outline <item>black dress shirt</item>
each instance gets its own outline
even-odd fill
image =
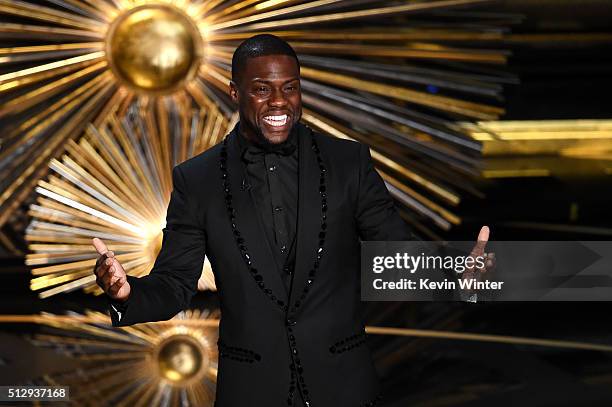
[[[251,193],[256,206],[253,216],[259,216],[267,239],[275,256],[275,260],[282,275],[285,286],[289,289],[295,261],[295,247],[297,223],[298,183],[298,148],[296,127],[295,125],[284,143],[273,146],[261,146],[253,143],[242,136],[238,137],[242,160],[245,164],[246,170],[243,186]]]

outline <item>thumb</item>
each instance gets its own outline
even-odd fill
[[[108,250],[107,246],[105,244],[101,239],[97,238],[93,238],[92,242],[97,252],[101,255],[105,254]]]
[[[486,245],[489,239],[490,231],[488,226],[483,226],[480,231],[478,235],[476,244],[472,251],[472,255],[477,256],[484,255]]]

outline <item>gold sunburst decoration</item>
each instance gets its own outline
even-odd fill
[[[32,341],[39,346],[55,349],[77,360],[80,366],[77,370],[46,375],[36,380],[37,384],[70,386],[70,404],[79,405],[91,405],[94,399],[97,405],[130,406],[213,406],[218,362],[217,344],[219,311],[201,310],[184,310],[171,320],[158,323],[139,324],[130,327],[112,328],[108,315],[92,311],[81,314],[56,315],[47,313],[37,316],[2,317],[8,322],[30,322],[44,326],[43,330],[33,336]]]
[[[92,123],[95,128],[103,125],[117,106],[127,106],[134,102],[155,105],[162,98],[186,109],[217,109],[227,122],[235,109],[227,95],[232,53],[239,42],[257,33],[270,32],[288,40],[301,57],[305,123],[335,136],[359,140],[371,146],[373,156],[393,196],[401,203],[409,220],[431,236],[441,230],[448,230],[462,220],[453,210],[464,194],[478,194],[471,179],[478,175],[479,144],[453,123],[455,119],[493,120],[504,112],[498,105],[503,83],[513,80],[493,67],[506,61],[507,53],[496,48],[512,20],[502,15],[463,8],[486,5],[490,0],[369,1],[327,0],[306,1],[284,0],[201,0],[71,0],[36,3],[20,0],[0,0],[0,123],[3,127],[0,152],[0,223],[1,227],[31,194],[37,182],[47,174],[49,161],[60,156]]]
[[[92,272],[97,256],[91,245],[92,237],[98,237],[104,240],[130,275],[139,276],[149,273],[160,249],[167,207],[172,189],[171,172],[174,165],[216,143],[224,134],[229,123],[214,105],[207,109],[191,109],[187,106],[176,105],[169,98],[159,98],[153,103],[146,103],[142,97],[126,107],[110,112],[99,127],[91,125],[78,141],[68,140],[63,156],[50,162],[51,175],[36,186],[37,200],[29,209],[32,220],[25,234],[31,253],[27,254],[26,261],[32,272],[31,289],[39,292],[41,298],[82,288],[97,295],[102,293]],[[199,290],[215,289],[214,278],[207,258],[198,285]]]

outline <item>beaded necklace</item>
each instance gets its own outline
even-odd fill
[[[287,305],[272,292],[272,290],[266,287],[263,276],[259,272],[253,265],[252,257],[249,253],[246,241],[242,236],[236,222],[236,211],[233,206],[233,198],[229,180],[230,176],[227,166],[227,145],[228,135],[223,140],[220,156],[220,162],[221,178],[223,182],[224,197],[227,211],[234,238],[241,255],[255,282],[263,293],[278,307],[285,312],[289,309]],[[327,225],[327,208],[326,169],[323,163],[318,146],[311,131],[311,135],[312,143],[311,147],[315,153],[320,172],[320,180],[319,191],[321,202],[321,222],[319,234],[319,244],[315,260],[309,273],[308,278],[299,299],[293,304],[292,311],[296,311],[304,300],[314,281],[323,254]],[[237,133],[235,137],[241,137]]]

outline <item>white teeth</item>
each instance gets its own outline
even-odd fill
[[[272,120],[280,121],[281,120],[285,120],[287,119],[287,115],[281,115],[279,116],[266,116],[265,119]]]
[[[283,126],[286,124],[288,116],[286,115],[281,115],[279,116],[268,116],[264,117],[264,121],[268,124],[272,126],[278,127]]]

